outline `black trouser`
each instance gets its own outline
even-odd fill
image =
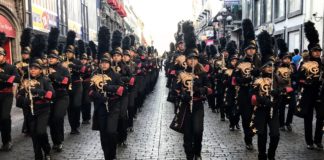
[[[118,126],[118,137],[119,143],[125,142],[127,140],[127,136],[128,120],[127,110],[128,106],[128,96],[127,94],[123,96],[122,96],[120,100],[120,110]]]
[[[91,102],[89,96],[89,94],[90,82],[83,82],[83,86],[82,103],[81,107],[82,115],[82,120],[85,121],[89,121],[91,118]]]
[[[100,104],[103,106],[99,106],[99,116],[100,136],[101,144],[104,154],[105,160],[109,160],[114,159],[116,158],[117,138],[118,138],[117,133],[118,121],[120,112],[119,108],[120,106],[120,102],[115,102],[110,108],[109,106],[109,110],[108,114],[106,111],[106,107],[104,104]]]
[[[133,121],[135,114],[135,100],[136,92],[135,88],[133,88],[130,93],[129,95],[128,106],[128,127],[133,127]]]
[[[313,143],[317,144],[321,144],[322,142],[323,130],[323,119],[317,117],[316,120],[315,132],[314,139],[312,138],[313,136],[313,131],[312,133],[313,128],[312,121],[313,123],[314,107],[316,111],[318,113],[319,107],[324,107],[322,106],[315,106],[315,104],[307,107],[309,107],[309,109],[307,113],[304,118],[305,136],[306,143],[309,145],[312,145]],[[315,101],[314,103],[316,103]]]
[[[271,159],[275,157],[275,153],[279,142],[279,135],[280,137],[279,130],[279,119],[278,110],[274,109],[272,118],[270,118],[270,109],[268,108],[260,108],[262,109],[256,111],[255,121],[255,125],[257,130],[258,140],[258,152],[259,152],[258,156],[259,160],[265,160],[268,158],[266,157],[271,158]],[[267,157],[266,151],[268,127],[269,127],[269,131],[270,141],[268,151],[268,155]]]
[[[240,118],[239,117],[240,114],[239,113],[237,106],[233,103],[229,103],[229,105],[227,107],[227,114],[230,122],[230,126],[232,127],[238,124]]]
[[[188,159],[192,159],[195,155],[200,156],[201,152],[202,144],[203,128],[204,114],[203,102],[202,101],[198,101],[193,103],[193,109],[192,113],[190,113],[190,109],[187,110],[184,122],[184,147],[187,158]],[[184,105],[180,107],[189,107],[189,104],[182,104]]]
[[[250,125],[252,113],[251,97],[249,92],[249,88],[246,88],[240,87],[238,94],[238,102],[239,110],[242,120],[242,125],[244,132],[244,140],[247,145],[253,144],[252,143],[252,139],[253,135],[251,130]]]
[[[312,87],[306,88],[305,86],[304,90],[300,104],[303,105],[302,108],[303,109],[305,114],[304,119],[304,124],[305,138],[307,145],[311,145],[315,144],[322,143],[323,130],[323,119],[318,115],[320,115],[321,107],[322,107],[318,101],[318,88],[314,88]],[[314,140],[313,137],[313,125],[312,125],[314,113],[314,108],[316,111],[316,122]]]
[[[54,102],[51,106],[50,116],[49,120],[50,132],[52,140],[54,145],[57,145],[62,144],[63,140],[64,142],[64,119],[69,103],[69,97],[67,94],[66,96],[58,97],[54,100]]]
[[[34,115],[29,114],[27,120],[28,118],[27,122],[30,128],[29,129],[31,134],[35,156],[35,160],[42,160],[43,158],[43,151],[45,155],[51,154],[50,153],[50,146],[47,133],[47,124],[49,117],[49,111],[47,110],[48,111],[44,111],[38,114],[33,116]]]
[[[220,109],[221,117],[221,118],[225,118],[225,114],[224,99],[224,90],[221,86],[218,90],[217,88],[216,104],[216,109]]]
[[[0,129],[2,141],[3,144],[6,144],[11,141],[11,111],[13,99],[13,94],[11,93],[7,94],[0,94]]]
[[[82,83],[76,83],[72,85],[72,90],[69,94],[70,98],[68,110],[68,119],[72,130],[79,128],[80,124],[80,113],[82,98],[82,92],[83,90]]]
[[[22,133],[27,133],[28,135],[29,131],[28,128],[30,128],[26,125],[28,125],[27,121],[27,117],[28,111],[27,112],[24,108],[23,111],[23,115],[24,117],[22,129]]]
[[[216,107],[216,106],[215,102],[216,104],[215,100],[215,96],[216,95],[212,94],[207,96],[208,104],[211,109],[215,109]]]
[[[289,98],[285,95],[281,95],[279,99],[279,117],[280,127],[283,127],[285,125],[290,125],[292,123],[293,115],[295,110],[296,104],[296,99],[294,94],[291,94],[289,97]],[[287,103],[289,107],[288,110],[287,117],[285,122],[285,111],[286,105]]]
[[[145,96],[145,77],[143,76],[137,76],[136,79],[136,86],[137,96],[135,100],[135,104],[136,108],[135,110],[135,114],[137,113],[137,109],[141,108],[144,102]]]

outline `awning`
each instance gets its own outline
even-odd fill
[[[8,21],[8,19],[1,15],[0,16],[0,32],[4,32],[5,33],[7,37],[15,38],[16,36],[16,31],[12,24]]]
[[[116,10],[118,14],[122,17],[126,17],[127,15],[123,5],[121,4],[119,4],[118,10]]]
[[[115,10],[115,8],[118,4],[116,0],[107,0],[107,3],[113,7]]]

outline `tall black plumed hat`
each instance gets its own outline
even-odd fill
[[[130,55],[130,52],[129,52],[131,48],[131,38],[129,36],[125,36],[122,41],[123,56],[124,55]]]
[[[227,51],[229,55],[228,56],[228,60],[235,59],[233,58],[238,58],[237,53],[237,46],[235,41],[229,41],[226,46],[226,51]]]
[[[59,55],[62,55],[64,51],[64,46],[61,42],[58,46],[58,49]]]
[[[32,66],[39,67],[37,68],[42,68],[43,63],[42,60],[41,60],[44,54],[44,52],[46,48],[46,39],[44,35],[38,34],[33,38],[31,45],[32,45],[31,50],[30,57],[29,61],[30,60],[29,64]]]
[[[174,52],[175,50],[175,45],[172,41],[170,44],[170,52]]]
[[[315,27],[315,24],[313,22],[309,21],[304,23],[304,29],[305,35],[308,41],[309,41],[308,50],[310,51],[319,50],[317,51],[322,51],[322,49],[319,43],[319,36],[318,32]]]
[[[122,49],[125,50],[130,50],[131,44],[131,38],[129,36],[125,36],[122,41]]]
[[[78,47],[77,49],[79,50],[75,53],[79,53],[77,54],[79,55],[81,59],[87,59],[88,58],[87,55],[84,41],[83,40],[79,40],[77,41]]]
[[[176,45],[178,45],[179,43],[183,43],[184,41],[183,25],[183,23],[185,22],[181,21],[179,23],[178,21],[177,34],[176,32],[175,37]]]
[[[131,41],[131,50],[135,52],[136,50],[136,39],[134,35],[129,35],[129,37]]]
[[[113,51],[112,54],[122,54],[121,44],[122,40],[122,34],[119,30],[115,30],[113,33],[112,39],[112,43],[111,46],[113,47],[111,47]]]
[[[279,58],[281,59],[285,57],[290,56],[288,53],[288,48],[284,39],[279,38],[279,40],[278,38],[276,42],[277,44],[278,50],[280,51],[278,55]]]
[[[21,54],[29,54],[31,50],[30,46],[31,46],[32,33],[32,29],[29,28],[25,28],[22,33],[21,38],[20,44],[21,48]]]
[[[255,33],[253,24],[251,20],[249,19],[244,19],[242,22],[243,37],[244,41],[242,48],[244,50],[252,48],[255,48],[256,50],[257,47],[255,39]]]
[[[98,57],[97,55],[98,60],[101,60],[102,59],[104,54],[107,53],[109,53],[110,45],[110,31],[106,26],[102,26],[99,28],[98,37]],[[95,47],[95,45],[93,45],[94,43],[91,45],[92,51]]]
[[[65,49],[66,53],[68,51],[74,53],[75,51],[75,44],[76,32],[71,30],[69,32],[68,30],[66,41],[66,45]]]
[[[220,54],[224,49],[225,51],[226,44],[227,42],[225,37],[221,37],[220,39],[219,37],[219,43],[218,50]]]
[[[201,53],[205,52],[206,48],[206,43],[207,42],[203,41],[201,43],[201,52],[199,53]]]
[[[261,54],[261,66],[266,66],[270,65],[274,62],[275,58],[273,48],[273,40],[270,34],[266,31],[262,31],[258,36],[258,42]]]
[[[198,42],[197,46],[198,52],[201,53],[202,51],[201,43],[200,45]]]
[[[214,57],[217,53],[217,49],[215,45],[210,45],[209,50],[211,58],[212,57]]]
[[[52,27],[49,33],[48,40],[47,53],[50,54],[53,52],[53,53],[58,55],[58,49],[57,51],[59,34],[60,33],[59,29],[55,27]]]
[[[90,50],[91,48],[92,55],[92,59],[97,59],[98,55],[97,56],[98,52],[97,54],[97,48],[96,44],[92,41],[90,41],[89,44]]]
[[[185,52],[185,56],[186,54],[187,58],[196,57],[198,57],[199,52],[197,48],[196,41],[196,37],[194,31],[194,27],[192,21],[185,21],[182,25],[182,29],[184,37],[185,47],[186,47]]]

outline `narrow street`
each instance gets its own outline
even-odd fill
[[[182,145],[182,135],[169,129],[169,125],[173,117],[173,107],[170,103],[166,102],[167,90],[165,86],[166,80],[164,73],[160,73],[160,76],[156,86],[154,92],[149,95],[146,100],[142,112],[139,113],[135,124],[135,132],[129,133],[128,140],[128,148],[118,148],[118,159],[185,159],[185,154]],[[230,132],[228,126],[228,120],[221,122],[218,114],[212,113],[210,109],[205,104],[205,114],[203,144],[202,155],[203,159],[234,159],[232,160],[244,159],[248,160],[257,159],[257,150],[251,152],[247,151],[244,144],[242,131],[238,131]],[[91,125],[81,125],[81,135],[69,135],[70,129],[66,118],[65,125],[65,134],[64,151],[60,153],[53,153],[53,158],[57,160],[96,160],[103,159],[103,154],[101,148],[99,137],[99,133],[91,130]],[[294,117],[293,132],[281,132],[280,142],[277,152],[277,159],[298,160],[304,159],[311,160],[319,160],[324,159],[324,152],[307,150],[305,145],[303,131],[303,123],[302,119]],[[4,152],[0,152],[0,160],[29,160],[34,158],[31,139],[21,134],[22,118],[22,113],[18,108],[14,107],[12,111],[13,113],[12,135],[14,147],[12,151],[8,153]],[[254,146],[256,149],[256,136],[254,139]]]

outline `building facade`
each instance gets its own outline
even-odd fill
[[[208,42],[206,44],[210,44],[218,41],[214,41],[215,37],[217,39],[221,37],[226,37],[235,40],[239,43],[240,35],[241,31],[240,30],[240,26],[242,18],[242,9],[240,0],[193,0],[193,18],[195,22],[196,33],[199,40]],[[226,8],[228,14],[232,17],[232,21],[225,21],[225,33],[224,30],[224,21],[217,21],[217,17],[222,14],[220,13],[223,8]]]
[[[315,26],[319,32],[320,38],[320,42],[323,46],[323,26],[324,2],[321,0],[242,0],[243,18],[249,18],[253,21],[256,30],[256,34],[260,33],[262,30],[266,30],[276,38],[283,38],[288,45],[289,51],[293,51],[295,49],[303,50],[307,48],[308,43],[305,37],[303,29],[303,23],[309,20],[313,21],[315,24]]]
[[[7,40],[3,46],[6,51],[6,58],[9,64],[15,61],[20,58],[20,54],[16,54],[20,52],[19,44],[20,42],[20,35],[23,29],[24,25],[24,15],[22,11],[23,11],[24,5],[23,1],[17,0],[0,0],[0,31],[6,33],[7,39]]]
[[[125,33],[126,29],[125,28],[125,24],[124,17],[128,16],[125,10],[124,4],[122,0],[101,0],[100,5],[100,25],[102,26],[106,26],[112,31],[116,30],[117,29],[121,31],[123,33]]]

